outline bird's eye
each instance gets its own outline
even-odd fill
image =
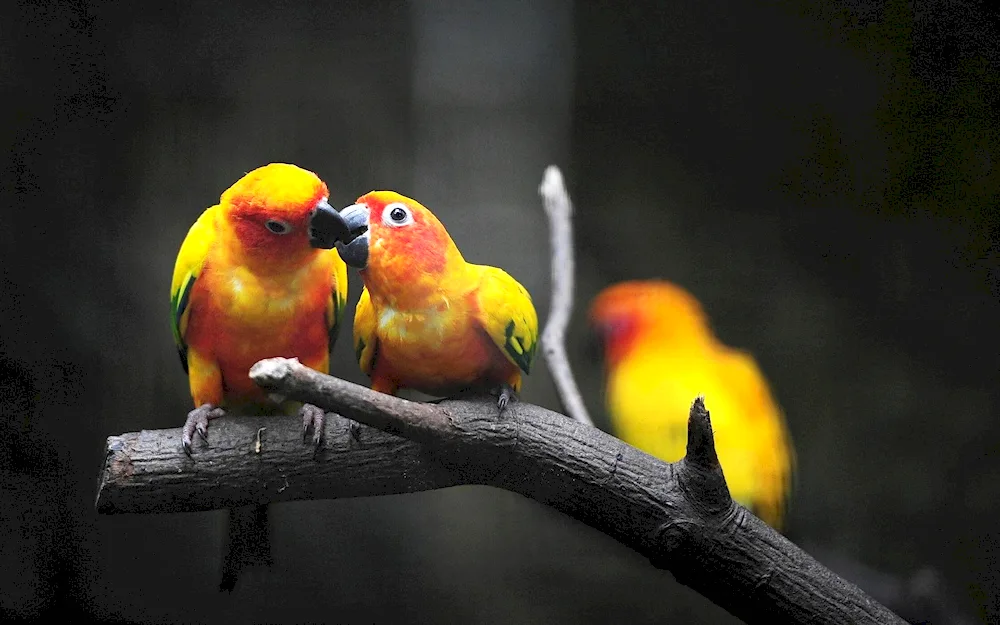
[[[408,225],[414,222],[410,209],[402,203],[393,203],[386,206],[383,212],[383,223],[389,226],[396,227]]]
[[[272,233],[281,235],[289,233],[292,229],[288,223],[278,220],[270,219],[265,222],[265,227]]]

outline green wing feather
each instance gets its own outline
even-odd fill
[[[482,275],[477,292],[480,322],[487,333],[508,359],[526,373],[530,373],[538,345],[538,320],[530,295],[524,287],[503,270],[494,267],[481,265]]]
[[[171,304],[171,322],[173,335],[182,366],[188,372],[187,346],[185,336],[191,311],[190,300],[192,290],[202,269],[209,250],[214,240],[214,218],[217,207],[213,206],[205,210],[196,222],[192,225],[181,246],[175,264],[172,281],[170,298]]]

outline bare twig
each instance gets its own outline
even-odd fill
[[[835,575],[731,499],[714,451],[709,415],[700,400],[694,403],[689,424],[688,459],[666,464],[592,427],[527,403],[514,403],[498,418],[494,401],[447,400],[435,405],[410,402],[322,374],[291,360],[272,359],[256,364],[250,374],[263,387],[409,438],[413,443],[362,425],[354,441],[346,420],[331,415],[326,424],[326,445],[316,457],[302,441],[298,418],[266,417],[267,435],[259,454],[253,453],[256,432],[263,422],[250,417],[222,418],[213,422],[209,447],[198,448],[194,461],[175,450],[178,430],[147,431],[110,438],[97,504],[101,513],[197,510],[279,501],[400,493],[465,484],[489,485],[516,492],[551,506],[602,531],[646,555],[655,566],[670,570],[677,579],[748,622],[787,623],[903,623],[899,618],[849,582]]]
[[[589,425],[593,424],[574,378],[565,350],[565,334],[572,313],[575,269],[573,253],[572,206],[562,175],[558,167],[551,165],[546,168],[539,190],[550,226],[552,295],[549,316],[541,337],[542,347],[563,406],[569,415],[578,421]]]

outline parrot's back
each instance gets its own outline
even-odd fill
[[[690,406],[696,396],[703,395],[711,417],[716,447],[732,497],[752,509],[768,523],[780,527],[790,482],[792,449],[785,435],[784,419],[755,363],[748,355],[718,345],[693,352],[649,349],[626,358],[609,377],[608,406],[614,430],[626,442],[666,461],[677,461],[685,455]]]

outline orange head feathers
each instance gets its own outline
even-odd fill
[[[661,280],[637,280],[615,284],[600,293],[591,306],[589,317],[603,343],[606,360],[612,365],[625,357],[647,337],[653,334],[659,341],[668,341],[678,344],[704,341],[712,336],[708,321],[700,303],[693,295],[675,284]]]
[[[309,254],[316,247],[326,247],[315,243],[311,236],[312,221],[318,211],[334,212],[327,202],[329,193],[326,184],[314,173],[291,164],[273,163],[248,172],[221,195],[220,204],[222,220],[244,252],[252,256],[262,256],[271,262]]]
[[[347,264],[361,269],[363,278],[377,291],[392,292],[394,283],[409,282],[417,275],[442,276],[452,267],[464,265],[464,259],[446,229],[431,211],[417,201],[392,191],[373,191],[358,198],[355,204],[342,210],[340,214],[353,237],[348,243],[339,245],[341,256]]]

